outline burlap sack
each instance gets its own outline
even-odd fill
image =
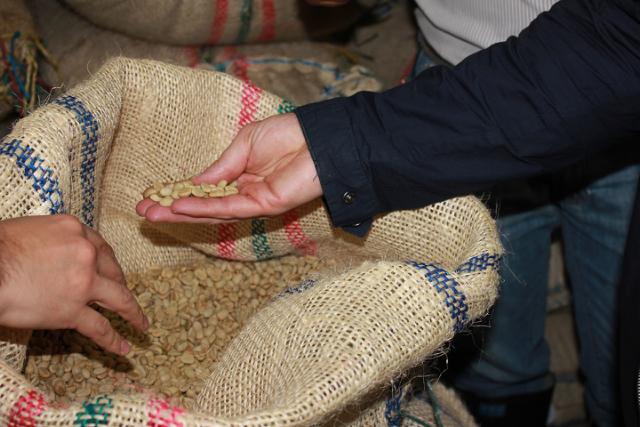
[[[227,72],[244,80],[249,79],[259,86],[298,105],[353,93],[364,90],[378,91],[382,88],[380,82],[361,66],[354,66],[347,61],[352,55],[339,47],[325,43],[303,42],[277,43],[220,48],[204,47],[198,48],[170,46],[148,42],[97,27],[53,0],[31,0],[28,4],[33,14],[38,30],[51,53],[59,62],[58,73],[45,63],[43,69],[45,79],[64,90],[74,86],[99,70],[103,63],[112,57],[121,55],[133,58],[152,59],[175,64]]]
[[[212,254],[226,259],[257,260],[295,252],[325,254],[328,247],[338,244],[371,260],[287,289],[267,307],[257,313],[229,346],[211,374],[192,412],[150,395],[101,396],[64,408],[52,407],[38,390],[5,361],[0,362],[0,419],[14,425],[29,422],[51,425],[100,423],[124,426],[147,424],[260,426],[264,425],[314,425],[325,421],[378,388],[383,388],[401,373],[422,361],[471,321],[486,312],[496,296],[496,263],[501,251],[493,221],[482,204],[473,197],[460,198],[415,211],[396,212],[376,219],[369,235],[361,240],[332,229],[325,208],[317,201],[277,218],[216,226],[149,225],[133,213],[141,190],[154,181],[171,181],[193,174],[217,158],[243,124],[292,109],[292,105],[250,84],[219,73],[184,68],[148,61],[119,59],[111,61],[89,81],[19,122],[0,146],[0,180],[6,190],[0,199],[0,219],[29,215],[69,212],[96,229],[111,243],[126,272],[141,271],[155,265],[174,265]],[[15,364],[17,342],[11,348]]]
[[[32,15],[36,28],[52,57],[56,58],[59,66],[58,73],[47,63],[41,65],[43,78],[54,86],[61,87],[65,91],[85,80],[97,72],[108,59],[118,56],[124,56],[132,58],[151,59],[178,65],[190,65],[191,49],[145,41],[100,28],[80,16],[61,4],[59,0],[26,0],[27,6]]]
[[[241,53],[236,53],[228,59],[220,58],[212,64],[206,62],[200,63],[199,68],[225,72],[233,75],[245,81],[250,81],[298,105],[333,98],[337,96],[348,96],[363,91],[378,92],[383,88],[379,80],[375,79],[369,70],[360,66],[353,66],[343,72],[335,63],[323,63],[307,57],[303,58],[295,58],[284,56],[271,56],[267,55],[253,56],[248,56]]]
[[[122,1],[118,0],[66,0],[67,4],[80,14],[99,26],[139,38],[161,43],[183,45],[201,45],[236,44],[304,39],[329,34],[347,28],[363,15],[365,8],[355,0],[342,7],[326,8],[309,6],[303,1],[289,0],[166,0],[159,2],[152,0]]]
[[[428,384],[429,390],[415,395],[409,395],[404,403],[401,402],[399,408],[403,427],[424,427],[425,422],[433,426],[438,426],[438,418],[442,427],[476,427],[478,426],[473,417],[468,411],[462,401],[452,389],[447,388],[440,383]],[[386,408],[390,408],[388,402]]]
[[[0,119],[13,110],[23,116],[37,105],[38,91],[43,83],[38,81],[38,64],[36,58],[38,54],[45,52],[37,36],[30,13],[22,0],[0,1]]]
[[[346,426],[353,427],[385,426],[392,427],[477,427],[476,423],[462,401],[453,390],[438,382],[431,382],[424,379],[415,385],[410,382],[402,386],[392,386],[390,390],[364,409],[360,407],[353,408],[352,413],[342,414],[332,421],[330,427]],[[354,419],[349,419],[350,414]]]

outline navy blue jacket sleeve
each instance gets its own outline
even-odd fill
[[[361,235],[372,216],[382,212],[419,207],[455,196],[486,190],[498,182],[540,174],[564,167],[610,144],[640,138],[640,2],[636,0],[563,0],[537,18],[521,34],[471,56],[454,68],[433,67],[413,81],[383,93],[363,93],[301,107],[296,111],[316,166],[326,202],[334,224],[338,226],[365,224],[352,230]]]

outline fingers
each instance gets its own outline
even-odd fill
[[[110,245],[95,231],[89,227],[85,227],[86,237],[97,248],[97,257],[96,264],[97,274],[95,279],[93,300],[97,302],[102,306],[117,313],[136,327],[141,330],[146,330],[149,325],[149,321],[143,313],[141,308],[125,284],[124,273],[121,268]]]
[[[143,331],[149,328],[149,322],[133,295],[127,287],[117,282],[98,276],[95,283],[92,299],[101,306],[110,310],[118,314],[138,329]]]
[[[177,215],[187,216],[193,218],[213,218],[221,220],[235,220],[244,219],[261,216],[268,216],[275,215],[281,212],[265,207],[256,199],[249,194],[245,193],[222,198],[208,199],[199,199],[195,198],[183,199],[175,201],[171,208],[172,212]],[[256,184],[262,186],[267,184]]]
[[[158,204],[150,199],[146,198],[136,204],[136,213],[140,216],[144,217],[145,216],[148,209],[154,206],[158,206],[156,205]]]
[[[125,355],[130,351],[131,345],[115,331],[106,318],[90,307],[86,307],[78,316],[76,330],[81,334],[92,340],[98,345],[108,351],[121,355]]]
[[[180,223],[203,224],[215,224],[229,222],[228,220],[213,218],[204,218],[192,217],[188,215],[178,214],[172,212],[172,208],[163,207],[158,205],[154,205],[147,210],[145,216],[149,222],[158,223]]]
[[[157,223],[183,223],[206,224],[214,224],[231,222],[235,221],[215,218],[201,218],[172,212],[172,208],[163,207],[152,201],[147,199],[143,200],[144,201],[139,202],[136,208],[138,215],[143,216],[150,222]],[[193,198],[188,198],[187,200],[200,200]]]
[[[199,175],[193,178],[194,183],[201,183],[205,182],[216,183],[223,179],[229,181],[233,181],[245,171],[251,149],[251,142],[252,130],[255,124],[251,124],[242,128],[238,133],[231,144],[213,164]]]
[[[125,285],[125,276],[120,266],[110,245],[95,231],[89,227],[85,227],[86,238],[97,248],[97,257],[96,264],[98,274]]]

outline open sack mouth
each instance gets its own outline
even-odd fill
[[[327,422],[373,393],[377,400],[361,406],[352,423],[372,412],[384,418],[387,398],[375,394],[435,351],[470,322],[486,313],[497,295],[497,265],[501,250],[495,225],[482,203],[474,197],[463,197],[416,210],[396,212],[376,218],[369,234],[360,240],[333,229],[324,207],[318,200],[279,217],[219,225],[177,225],[145,223],[133,211],[142,191],[155,182],[173,182],[206,167],[222,153],[241,125],[289,110],[291,105],[264,90],[221,73],[184,68],[151,61],[118,59],[109,61],[93,78],[20,121],[0,145],[0,179],[6,192],[0,199],[0,219],[42,214],[70,213],[100,232],[111,245],[129,278],[131,287],[146,308],[170,313],[157,327],[180,328],[192,339],[182,351],[161,334],[146,336],[148,348],[158,348],[159,363],[179,364],[180,372],[193,378],[188,409],[155,396],[156,392],[187,397],[186,390],[166,390],[154,382],[150,390],[126,393],[102,393],[60,405],[22,376],[27,334],[14,333],[0,347],[0,418],[25,417],[47,425],[77,424],[79,420],[122,426],[146,424],[161,425],[314,425]],[[179,310],[163,301],[180,301],[184,291],[192,315],[181,324]],[[216,335],[228,317],[236,323],[227,340]],[[69,373],[88,381],[100,374],[97,365],[86,373]],[[217,345],[215,360],[200,356]],[[252,266],[231,261],[261,261]],[[279,268],[281,275],[263,271]]]

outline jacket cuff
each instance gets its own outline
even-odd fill
[[[324,200],[329,212],[333,224],[359,236],[366,234],[371,223],[372,216],[377,213],[377,198],[371,180],[371,175],[359,157],[355,144],[351,120],[345,105],[347,98],[338,98],[331,100],[302,106],[295,110],[316,168],[324,196]]]

